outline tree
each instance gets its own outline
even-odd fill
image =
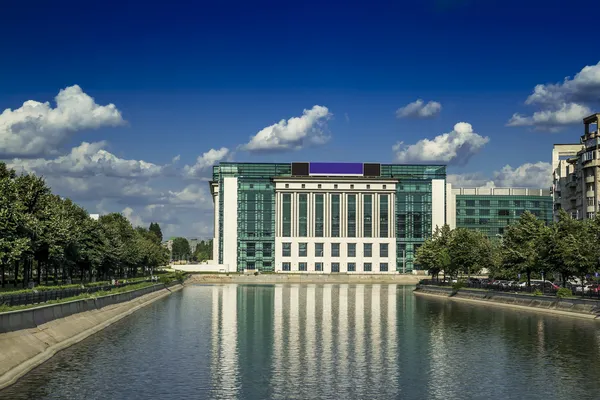
[[[193,257],[196,261],[200,262],[212,259],[213,253],[212,255],[213,249],[213,240],[208,240],[206,241],[200,241],[197,245]]]
[[[442,270],[446,271],[450,264],[450,257],[448,251],[447,246],[451,237],[452,231],[448,225],[445,225],[441,228],[437,227],[431,239],[428,239],[418,248],[416,256],[416,262],[421,266],[429,271],[433,279],[438,276]]]
[[[172,251],[172,255],[173,259],[182,260],[190,258],[191,254],[189,243],[187,239],[182,237],[177,237],[173,239]]]
[[[28,231],[28,223],[23,204],[19,200],[16,185],[13,179],[15,176],[4,172],[4,164],[0,162],[0,270],[1,287],[5,287],[5,273],[6,267],[17,263],[29,247],[30,241]]]
[[[158,223],[151,222],[149,227],[149,231],[153,233],[158,239],[158,243],[161,243],[163,240],[163,235],[160,227]]]
[[[491,247],[488,238],[480,232],[468,230],[464,228],[457,228],[452,234],[448,242],[447,248],[450,260],[449,271],[451,276],[456,277],[460,272],[470,277],[473,274],[477,274],[491,262]]]
[[[532,213],[526,211],[520,217],[516,224],[510,225],[503,236],[501,244],[503,262],[505,267],[509,268],[513,275],[524,273],[527,278],[527,286],[531,286],[531,277],[532,273],[540,273],[543,269],[543,265],[539,256],[538,248],[539,240],[543,235],[545,227],[544,223],[536,218]]]

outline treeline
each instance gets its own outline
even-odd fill
[[[168,252],[161,244],[160,226],[152,224],[152,230],[133,226],[123,215],[116,213],[101,216],[97,221],[91,218],[85,209],[69,200],[53,194],[42,178],[34,175],[18,175],[0,162],[0,271],[1,287],[5,286],[8,275],[14,285],[21,284],[25,287],[31,282],[44,283],[55,283],[75,280],[86,281],[139,276],[143,273],[150,273],[154,268],[168,264]]]
[[[564,283],[575,276],[583,282],[590,276],[600,269],[600,217],[586,220],[577,220],[570,217],[563,209],[558,215],[557,222],[547,225],[529,212],[525,212],[515,224],[509,226],[498,240],[490,240],[480,232],[467,230],[462,228],[451,230],[446,226],[440,229],[417,250],[416,261],[434,277],[439,278],[440,273],[453,278],[478,274],[485,268],[488,269],[490,277],[497,278],[517,279],[519,275],[530,284],[531,277],[541,277],[543,273],[548,280],[560,279]]]
[[[197,242],[195,249],[192,249],[188,240],[183,237],[177,237],[172,239],[172,254],[171,256],[173,260],[182,261],[182,260],[200,262],[212,259],[212,240],[202,241]]]

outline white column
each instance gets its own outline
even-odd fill
[[[348,341],[343,339],[348,335],[349,326],[348,321],[348,284],[340,285],[339,294],[339,318],[338,329],[340,341],[339,342],[340,363],[338,366],[338,371],[341,376],[349,376],[348,349]]]
[[[219,261],[219,197],[218,186],[213,190],[216,190],[216,194],[214,196],[214,219],[213,252],[213,262],[218,265]]]
[[[380,214],[379,199],[379,195],[374,193],[373,196],[373,210],[374,208],[373,217],[373,237],[375,238],[379,238],[380,236],[379,226],[380,224]]]
[[[445,216],[445,179],[433,179],[432,182],[432,235],[435,230],[437,226],[441,228],[444,224],[446,219]]]
[[[289,369],[292,377],[302,373],[300,365],[300,347],[298,344],[300,340],[300,310],[299,297],[300,285],[292,285],[290,288],[290,298],[289,325],[288,329],[289,335],[287,346],[289,353],[289,362],[290,364]]]
[[[227,265],[227,270],[233,272],[237,271],[237,228],[238,186],[237,177],[225,177],[223,180],[224,189],[223,220],[223,264]]]
[[[307,358],[307,372],[310,383],[317,381],[317,373],[316,366],[319,355],[317,353],[316,339],[317,335],[316,316],[316,285],[312,284],[306,286],[306,321],[305,330]]]
[[[448,224],[451,229],[456,229],[456,196],[453,192],[451,183],[446,183],[446,209],[447,213],[446,218],[446,224]]]
[[[223,290],[222,309],[222,321],[221,338],[222,336],[221,360],[220,365],[224,368],[221,368],[222,376],[221,388],[225,389],[227,393],[233,394],[238,392],[238,375],[237,371],[238,367],[237,330],[237,285],[226,285]]]
[[[283,334],[284,329],[283,322],[283,286],[277,284],[274,288],[274,303],[273,340],[273,371],[276,376],[282,374],[283,364],[283,350],[285,346]],[[277,390],[284,390],[284,387],[278,387]],[[275,379],[273,380],[277,382],[281,380]]]
[[[323,290],[323,298],[322,305],[323,303],[322,322],[322,336],[323,340],[322,347],[323,350],[321,360],[331,360],[332,357],[333,347],[332,305],[332,285],[327,284],[322,286]],[[331,376],[331,371],[327,370],[323,371],[325,376]],[[327,361],[326,366],[332,368],[331,364]]]
[[[364,316],[365,312],[365,285],[356,285],[355,290],[355,320],[354,325],[355,337],[354,350],[356,365],[362,366],[366,364],[366,357],[365,346],[366,342],[365,327],[365,320]],[[367,380],[364,374],[357,374],[363,378],[359,380],[364,384],[356,384],[355,388],[360,391],[357,394],[357,398],[366,398],[362,393],[365,389],[364,382]]]

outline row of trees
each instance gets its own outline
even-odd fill
[[[123,215],[115,213],[102,216],[96,221],[81,207],[69,200],[53,194],[42,178],[34,175],[18,175],[0,162],[0,273],[1,287],[5,286],[7,275],[11,275],[15,286],[20,282],[25,288],[29,282],[46,283],[78,279],[82,281],[128,277],[132,277],[168,263],[168,251],[161,246],[160,227],[154,223],[151,230],[140,227],[134,228]]]
[[[481,233],[460,228],[451,230],[446,226],[436,231],[417,251],[417,262],[435,277],[442,273],[451,276],[478,274],[483,268],[487,268],[491,277],[515,279],[519,274],[526,279],[529,285],[532,278],[544,275],[548,278],[558,277],[565,284],[570,278],[577,277],[583,282],[591,275],[600,269],[600,223],[600,217],[586,220],[575,220],[562,210],[558,214],[557,222],[547,225],[529,212],[523,213],[517,223],[509,226],[498,240],[490,240]]]
[[[198,242],[193,252],[187,238],[182,237],[173,238],[172,247],[172,260],[191,260],[201,262],[212,258],[212,240],[202,241]]]

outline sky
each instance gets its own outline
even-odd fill
[[[137,226],[158,222],[166,236],[212,237],[213,206],[208,184],[212,165],[221,161],[258,162],[328,161],[448,164],[448,180],[458,186],[550,187],[552,144],[577,142],[583,130],[582,117],[600,111],[600,54],[595,50],[594,21],[584,10],[596,10],[592,1],[524,0],[448,0],[341,2],[224,1],[214,2],[53,2],[34,0],[4,4],[0,22],[0,159],[19,172],[42,174],[54,192],[78,202],[91,213],[121,212]]]

